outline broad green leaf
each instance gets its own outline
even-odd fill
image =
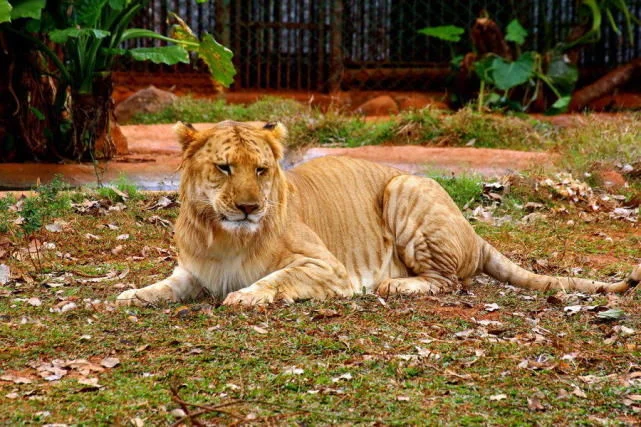
[[[101,51],[104,55],[110,56],[125,55],[129,52],[127,49],[119,48],[102,48]]]
[[[208,33],[204,33],[198,53],[199,57],[206,63],[214,79],[226,87],[233,83],[233,78],[236,73],[232,60],[233,55],[232,51],[220,44]]]
[[[199,43],[198,39],[191,29],[177,14],[171,13],[170,16],[177,23],[171,27],[170,35],[174,38],[183,41],[190,42]]]
[[[579,76],[579,74],[576,66],[566,61],[563,54],[558,53],[553,56],[548,66],[546,75],[551,85],[553,85],[561,94],[569,94],[573,91]]]
[[[481,59],[474,62],[473,66],[475,72],[480,79],[485,82],[494,85],[494,80],[492,74],[492,66],[497,56],[492,55],[488,55]]]
[[[42,20],[30,19],[26,22],[25,26],[25,30],[28,32],[34,33],[43,31],[42,30]]]
[[[126,0],[109,0],[109,6],[114,10],[119,11],[123,9],[126,5]]]
[[[46,0],[16,0],[12,2],[11,19],[12,20],[24,18],[40,19],[42,10],[45,6]]]
[[[93,28],[67,28],[63,30],[54,30],[49,33],[49,39],[55,43],[66,43],[69,38],[76,38],[86,36],[92,36],[98,39],[101,39],[109,36],[111,32],[107,31]]]
[[[565,112],[569,106],[569,105],[571,101],[572,97],[568,95],[569,96],[564,96],[558,99],[552,104],[551,109],[556,112]]]
[[[428,27],[418,30],[419,33],[423,34],[443,40],[453,42],[457,42],[461,40],[461,37],[464,33],[464,28],[456,26],[450,25],[444,26]]]
[[[499,94],[495,93],[490,93],[487,97],[485,101],[486,106],[487,105],[498,104],[502,101],[502,98]]]
[[[139,38],[154,38],[159,35],[159,34],[151,30],[140,28],[131,28],[124,31],[120,41],[125,41],[130,39]]]
[[[169,46],[145,48],[135,48],[127,51],[132,58],[139,61],[150,61],[157,64],[173,65],[179,63],[189,63],[189,54],[183,47],[174,45],[175,46]]]
[[[83,27],[94,27],[98,25],[98,21],[103,11],[107,4],[107,0],[82,0],[73,2],[77,17],[77,23]]]
[[[521,25],[517,19],[513,19],[508,25],[506,29],[506,34],[505,39],[513,42],[518,45],[522,45],[524,43],[528,33]]]
[[[494,81],[494,85],[499,89],[503,90],[507,90],[524,83],[534,76],[535,56],[535,52],[526,52],[513,62],[509,62],[500,57],[496,57],[492,63],[491,74]]]
[[[6,22],[10,22],[11,20],[11,15],[12,7],[8,0],[0,0],[0,23]]]

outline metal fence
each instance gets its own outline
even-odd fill
[[[218,40],[233,50],[237,76],[232,88],[321,90],[357,88],[388,89],[408,88],[425,89],[439,83],[448,68],[453,52],[464,53],[471,49],[466,39],[456,46],[417,33],[423,27],[452,24],[468,29],[483,9],[503,28],[516,17],[530,33],[525,48],[543,51],[564,40],[568,32],[577,22],[577,0],[510,0],[506,1],[452,0],[264,0],[212,0],[199,5],[192,0],[152,0],[137,25],[167,32],[167,12],[174,11],[198,33],[209,31]],[[641,27],[634,26],[634,43],[630,44],[622,35],[607,27],[600,41],[584,50],[580,62],[582,68],[600,72],[641,56]],[[161,73],[181,73],[191,69],[184,66],[171,67],[125,64],[128,69]],[[641,0],[627,0],[633,15],[641,16]],[[623,15],[614,14],[615,22],[623,23]]]

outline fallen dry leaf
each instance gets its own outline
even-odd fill
[[[350,374],[352,373],[345,373],[341,375],[340,376],[332,378],[332,382],[334,383],[338,382],[342,380],[347,381],[351,380],[354,377]]]
[[[32,380],[28,378],[15,375],[11,374],[7,374],[0,376],[0,381],[5,381],[12,382],[16,384],[28,384],[32,383]]]
[[[112,368],[120,364],[120,360],[118,358],[114,357],[105,357],[100,363],[100,365],[106,368]]]
[[[268,332],[267,330],[261,327],[257,326],[252,326],[253,330],[258,333],[263,334],[267,334]]]
[[[174,201],[168,198],[168,197],[163,196],[157,200],[154,204],[146,208],[148,210],[156,210],[168,208],[175,206],[177,203]]]
[[[186,415],[185,411],[179,408],[175,408],[177,409],[174,409],[169,413],[173,416],[177,418],[182,418],[186,416]]]
[[[484,304],[484,310],[488,312],[493,312],[499,310],[500,308],[497,303],[493,303],[489,304]]]
[[[312,320],[318,320],[322,319],[327,318],[339,317],[340,315],[336,310],[330,309],[319,309],[313,311],[314,315],[313,314]]]
[[[4,264],[0,264],[0,285],[4,285],[4,284],[8,283],[9,279],[10,279],[10,270],[8,266]]]
[[[304,372],[304,370],[295,366],[291,366],[293,367],[286,368],[283,372],[283,375],[302,375]]]
[[[587,396],[579,387],[575,387],[572,393],[574,395],[581,398],[587,398]]]
[[[538,398],[534,397],[530,398],[527,398],[528,408],[531,411],[543,411],[546,409],[545,408],[542,404]]]
[[[98,381],[99,381],[97,377],[93,377],[89,378],[82,378],[78,379],[78,383],[87,387],[82,390],[92,391],[90,390],[95,390],[105,387],[102,385],[100,385]]]

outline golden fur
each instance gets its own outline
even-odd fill
[[[204,293],[224,299],[225,304],[260,304],[280,299],[291,301],[302,299],[352,295],[363,290],[382,295],[424,293],[432,294],[455,289],[481,272],[523,288],[623,292],[641,280],[641,266],[636,267],[627,280],[611,284],[585,279],[538,275],[518,267],[477,235],[446,192],[434,180],[405,174],[398,170],[364,161],[335,157],[313,160],[286,173],[278,166],[283,152],[281,141],[287,133],[281,124],[245,123],[226,121],[200,133],[189,125],[178,124],[175,129],[183,147],[182,177],[180,189],[181,209],[176,225],[175,236],[179,252],[178,266],[170,277],[147,287],[125,291],[117,298],[120,304],[146,304],[161,301],[180,301],[195,298]]]

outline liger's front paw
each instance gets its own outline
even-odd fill
[[[239,305],[246,306],[265,305],[274,301],[274,297],[271,293],[252,290],[245,289],[229,293],[223,302],[223,305]]]
[[[150,304],[138,296],[137,293],[138,289],[131,289],[121,293],[116,300],[116,304],[119,306],[145,306]]]

